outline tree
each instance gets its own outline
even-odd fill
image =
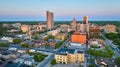
[[[67,46],[64,46],[64,48],[67,48]]]
[[[52,59],[50,63],[51,65],[55,65],[56,64],[56,60],[54,59]]]
[[[48,41],[49,38],[47,37],[43,39],[46,41]]]
[[[104,50],[101,49],[99,50],[93,48],[89,48],[88,53],[92,55],[97,56],[108,58],[112,58],[114,54],[114,51],[111,50],[109,46],[106,46]]]
[[[17,43],[21,43],[23,41],[19,38],[16,38],[12,40],[14,41],[12,42]]]
[[[34,37],[35,40],[39,39],[38,38],[38,34],[35,34]]]
[[[0,42],[0,46],[4,47],[8,47],[10,45],[7,43],[2,42],[1,44]]]
[[[113,39],[115,45],[119,45],[120,47],[120,38],[117,38]]]
[[[34,59],[36,62],[40,62],[45,59],[45,57],[49,56],[48,55],[42,54],[35,54],[34,57]]]
[[[54,39],[54,36],[50,35],[49,34],[49,39]]]
[[[49,48],[50,46],[50,44],[45,44],[45,48]]]
[[[21,46],[25,48],[29,48],[29,45],[27,44],[21,44]]]
[[[119,63],[120,65],[120,56],[116,58],[117,63]]]
[[[95,67],[95,65],[94,64],[90,64],[89,67]]]
[[[63,41],[62,41],[58,43],[55,45],[55,49],[59,48],[66,40],[65,40]]]
[[[112,39],[117,38],[117,34],[115,33],[106,33],[105,36],[109,39],[114,40]]]
[[[6,28],[1,25],[0,26],[0,36],[2,36],[6,34],[7,30]]]

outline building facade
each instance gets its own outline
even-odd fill
[[[101,26],[92,26],[89,28],[89,32],[91,37],[94,36],[100,35],[101,30],[100,27]]]
[[[76,19],[74,18],[71,24],[72,28],[72,29],[76,31],[77,28]]]
[[[54,24],[53,20],[54,16],[52,12],[47,11],[47,29],[52,30],[50,29],[54,28]]]
[[[57,63],[67,64],[70,63],[79,63],[84,62],[84,55],[83,51],[76,50],[72,49],[61,49],[56,55],[55,53],[55,58]]]
[[[108,33],[112,32],[115,33],[116,31],[116,27],[117,26],[108,24],[104,26],[104,32]]]
[[[68,38],[68,34],[62,33],[58,34],[54,37],[57,39],[64,40]]]
[[[21,31],[24,32],[28,32],[30,28],[30,26],[28,25],[21,25]]]
[[[61,31],[58,29],[57,29],[47,32],[47,35],[57,36],[56,35]]]
[[[75,31],[75,33],[71,35],[71,42],[75,43],[86,44],[86,32],[77,31],[76,33]]]
[[[83,19],[83,24],[88,24],[88,16],[84,16]]]

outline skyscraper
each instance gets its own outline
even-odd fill
[[[83,19],[83,24],[85,25],[86,37],[86,50],[88,50],[88,46],[89,34],[89,25],[88,20],[88,16],[84,16]]]
[[[54,28],[54,26],[53,17],[54,17],[52,12],[47,11],[47,15],[46,13],[47,17],[47,29],[50,30],[53,28]]]
[[[84,16],[83,19],[83,23],[86,24],[88,23],[88,16]]]
[[[72,29],[76,30],[77,29],[76,25],[77,27],[76,23],[76,19],[74,18],[71,24],[72,25]]]
[[[88,16],[84,16],[83,19],[83,24],[85,25],[85,29],[83,29],[87,32],[89,32],[89,25],[88,20]]]

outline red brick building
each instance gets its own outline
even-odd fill
[[[86,44],[86,32],[78,32],[80,31],[76,32],[75,33],[71,35],[71,42],[77,43]]]

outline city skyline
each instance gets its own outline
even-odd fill
[[[77,21],[82,21],[81,17],[82,18],[84,16],[89,16],[89,20],[92,21],[120,21],[120,12],[119,5],[120,7],[119,2],[120,2],[119,0],[113,1],[115,0],[99,0],[101,1],[95,0],[84,0],[86,1],[80,0],[65,0],[67,1],[62,0],[58,1],[54,0],[50,1],[51,0],[46,1],[42,0],[40,1],[36,0],[32,1],[26,0],[19,0],[21,1],[15,0],[10,1],[8,0],[1,0],[0,3],[0,21],[46,21],[46,11],[48,10],[54,13],[54,21],[73,21],[71,20],[75,17]]]

